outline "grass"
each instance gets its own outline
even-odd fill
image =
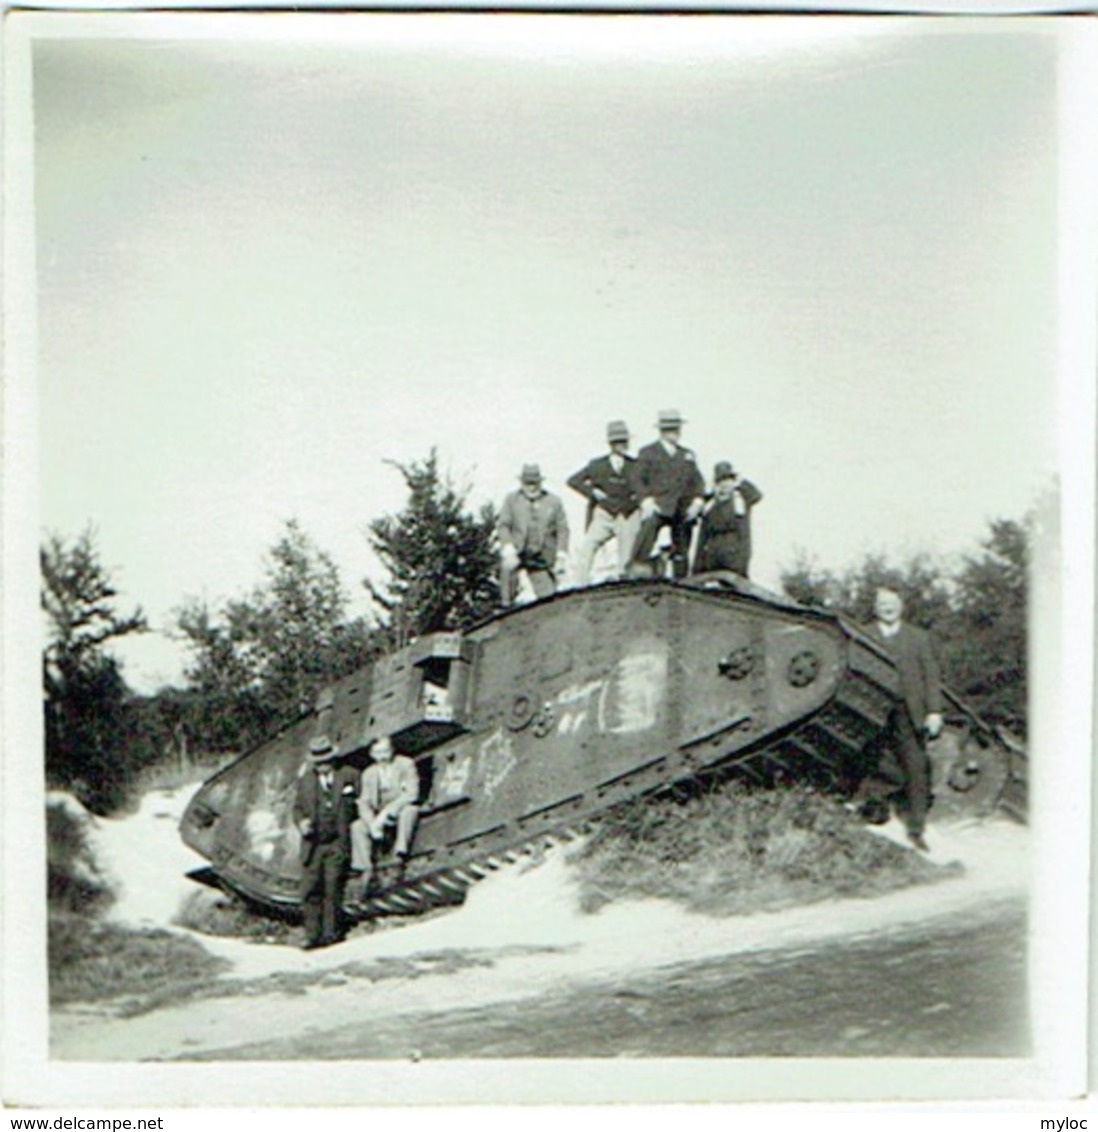
[[[69,913],[49,915],[50,1001],[54,1005],[119,999],[124,996],[134,996],[140,999],[166,992],[182,997],[216,979],[230,964],[212,956],[197,942],[187,937],[163,930],[135,930]]]
[[[298,944],[303,930],[289,919],[270,915],[259,906],[212,888],[197,889],[187,898],[174,923],[202,934],[219,937],[241,939],[259,943]]]
[[[637,799],[610,812],[575,859],[579,874],[581,906],[590,912],[621,898],[654,897],[670,899],[693,910],[722,915],[771,910],[839,897],[873,896],[915,884],[931,883],[956,874],[956,868],[939,866],[916,853],[872,834],[832,799],[801,787],[754,789],[734,781],[696,796]]]
[[[51,1004],[101,1001],[127,995],[145,995],[169,987],[182,991],[218,975],[227,966],[191,939],[164,930],[134,930],[106,922],[103,917],[115,898],[108,884],[96,868],[88,838],[88,821],[77,808],[58,802],[47,806],[47,909],[49,991]]]

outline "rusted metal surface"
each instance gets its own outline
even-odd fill
[[[380,892],[362,912],[407,912],[460,900],[470,884],[518,856],[572,835],[612,805],[700,775],[734,773],[763,784],[801,780],[844,793],[868,771],[874,748],[900,695],[896,670],[885,652],[847,623],[724,578],[679,583],[661,580],[615,583],[567,593],[493,617],[463,633],[434,634],[327,688],[312,713],[210,779],[196,795],[182,821],[183,840],[208,859],[221,881],[266,904],[295,905],[300,881],[299,842],[290,815],[296,777],[306,770],[310,737],[328,733],[351,763],[366,766],[368,745],[378,735],[393,734],[398,746],[416,757],[422,785],[422,815],[404,874],[383,863]],[[1024,800],[1023,752],[1011,752],[993,730],[953,699],[946,735],[934,745],[937,807],[987,813],[1014,795]]]

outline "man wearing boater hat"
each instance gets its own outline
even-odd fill
[[[609,453],[594,458],[583,468],[568,479],[568,485],[588,500],[586,532],[577,556],[576,585],[583,586],[589,585],[593,559],[599,548],[613,538],[617,539],[618,577],[626,573],[636,538],[639,521],[635,458],[628,454],[629,431],[624,421],[614,420],[607,425]]]
[[[506,498],[500,513],[498,532],[501,549],[501,603],[506,607],[515,603],[519,571],[524,570],[537,598],[545,598],[555,593],[558,577],[566,567],[569,538],[568,524],[560,498],[544,490],[542,476],[538,464],[526,464],[520,476],[520,490],[510,493]]]
[[[692,528],[703,507],[704,480],[697,466],[694,453],[680,444],[681,428],[685,422],[677,410],[667,409],[659,412],[657,425],[660,435],[659,439],[639,450],[636,466],[641,518],[640,531],[634,548],[631,573],[643,576],[652,574],[651,555],[662,527],[670,526],[673,569],[675,578],[686,577]]]
[[[351,823],[357,819],[358,771],[341,763],[339,751],[327,736],[318,736],[310,741],[309,763],[298,778],[293,809],[293,819],[301,838],[301,860],[304,870],[301,892],[306,936],[304,948],[311,949],[339,942],[343,937],[340,920],[345,886],[351,859]]]

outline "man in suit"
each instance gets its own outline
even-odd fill
[[[318,736],[310,742],[309,762],[297,780],[293,810],[293,818],[301,838],[301,857],[304,873],[301,891],[305,925],[305,950],[338,943],[343,937],[341,918],[344,891],[351,858],[351,824],[357,816],[358,772],[340,762],[339,752],[327,736]]]
[[[729,570],[747,579],[751,550],[750,511],[763,498],[762,493],[752,482],[738,475],[729,462],[723,461],[715,466],[713,498],[706,504],[700,527],[695,567],[695,572]]]
[[[608,454],[594,458],[583,468],[568,479],[568,485],[588,500],[586,532],[578,553],[576,568],[576,584],[583,587],[590,584],[592,563],[599,548],[613,538],[617,539],[618,577],[624,575],[630,562],[639,522],[635,459],[628,454],[629,432],[625,422],[616,419],[607,425]]]
[[[925,835],[926,816],[931,802],[931,768],[925,742],[940,735],[943,724],[943,699],[938,664],[927,632],[903,621],[903,601],[892,589],[879,588],[875,596],[875,622],[868,627],[868,634],[886,649],[895,661],[900,679],[902,702],[894,708],[887,727],[884,752],[877,767],[861,784],[852,801],[862,804],[862,813],[870,821],[887,820],[889,799],[894,800],[905,821],[909,839],[918,850],[928,851]]]
[[[386,736],[375,740],[370,749],[373,761],[362,774],[358,804],[359,822],[351,829],[355,840],[355,861],[363,867],[362,894],[364,898],[374,890],[377,859],[391,840],[393,853],[403,871],[419,814],[420,783],[414,760],[404,755],[395,755],[391,739]]]
[[[657,423],[660,439],[640,449],[636,465],[641,521],[630,570],[636,576],[652,575],[651,555],[662,527],[670,527],[673,570],[676,578],[686,577],[693,524],[703,509],[704,480],[698,469],[694,453],[680,444],[681,429],[684,422],[678,410],[660,410]]]
[[[504,607],[514,604],[517,593],[519,570],[525,572],[537,598],[549,597],[556,591],[557,579],[566,567],[569,538],[568,524],[560,498],[544,489],[542,476],[538,464],[528,464],[523,467],[520,477],[520,489],[507,495],[500,513],[498,532],[501,548],[501,602]]]

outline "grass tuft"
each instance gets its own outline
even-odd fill
[[[53,1005],[75,1002],[94,1002],[128,995],[144,997],[168,990],[181,996],[216,977],[230,965],[226,961],[213,957],[193,939],[164,930],[134,930],[92,919],[84,914],[50,913],[48,922],[49,936],[50,998]]]
[[[668,898],[696,911],[725,915],[775,909],[839,897],[871,896],[916,884],[930,883],[956,874],[954,867],[943,867],[867,831],[861,823],[830,798],[796,786],[759,789],[734,781],[701,794],[641,799],[619,806],[601,821],[595,834],[576,856],[582,909],[593,912],[617,899],[644,897]]]
[[[174,922],[179,925],[208,936],[242,939],[260,943],[289,944],[298,943],[302,930],[288,919],[268,915],[264,909],[224,892],[210,888],[197,889],[189,895]]]

